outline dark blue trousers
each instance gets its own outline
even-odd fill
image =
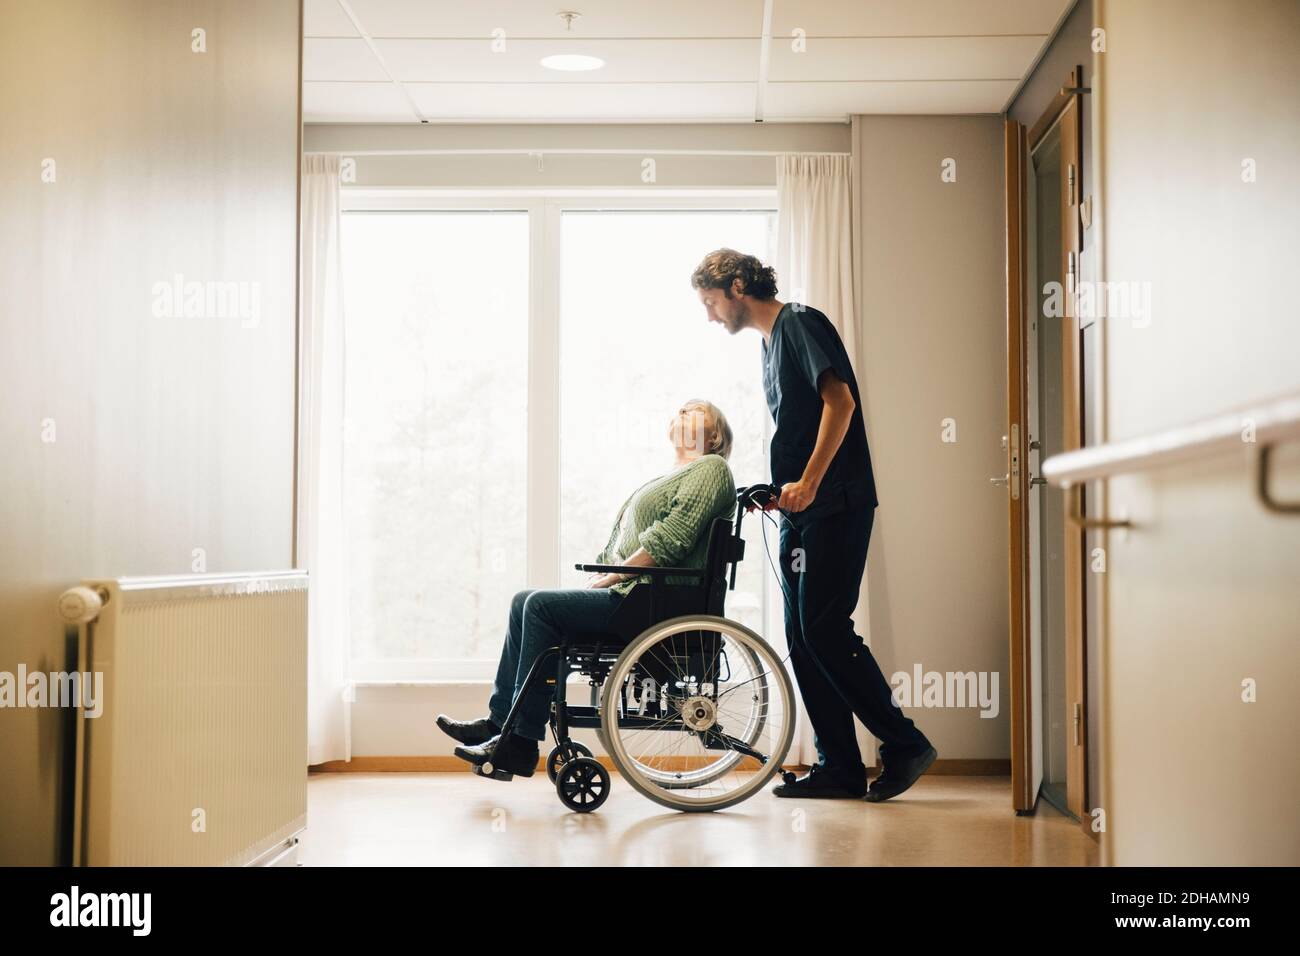
[[[853,628],[852,615],[858,600],[875,510],[870,507],[848,510],[811,520],[797,515],[798,526],[786,515],[780,529],[780,564],[785,586],[785,619],[790,658],[812,728],[821,768],[841,778],[860,784],[866,773],[855,735],[854,715],[881,741],[881,763],[887,767],[893,759],[913,756],[930,746],[926,737],[894,702],[890,686],[866,644]]]

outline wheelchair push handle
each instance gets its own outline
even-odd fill
[[[737,494],[738,503],[747,510],[754,508],[766,510],[776,507],[781,493],[780,488],[774,484],[766,483],[748,486],[738,489]]]
[[[773,484],[766,483],[747,486],[737,489],[737,501],[738,505],[734,531],[734,538],[740,539],[744,515],[751,509],[769,510],[777,507],[780,495],[780,488]],[[729,586],[731,590],[735,588],[738,564],[733,562]]]

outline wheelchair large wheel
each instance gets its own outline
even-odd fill
[[[659,804],[682,811],[712,811],[735,805],[757,792],[779,769],[792,743],[795,713],[793,687],[779,656],[760,636],[734,621],[708,614],[670,619],[643,632],[624,649],[606,679],[601,706],[603,739],[616,766],[634,788]]]
[[[737,741],[729,748],[732,752],[687,773],[678,768],[649,767],[646,771],[658,786],[667,789],[684,789],[704,786],[729,773],[741,763],[745,755],[741,750],[745,747],[752,748],[761,741],[766,728],[770,688],[766,679],[752,683],[748,711],[741,722],[728,727],[728,734]],[[730,648],[729,653],[739,654],[746,673],[761,674],[765,666],[752,647],[742,645]],[[612,750],[606,745],[606,753]],[[712,740],[716,747],[719,741]]]

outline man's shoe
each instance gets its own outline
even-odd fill
[[[489,716],[470,721],[458,721],[440,713],[436,719],[436,726],[455,741],[472,746],[482,744],[499,734],[501,729]]]
[[[530,777],[535,773],[539,757],[539,742],[511,733],[504,740],[498,735],[477,746],[459,746],[454,749],[454,754],[474,765],[477,774],[507,781],[516,775]]]
[[[792,781],[779,784],[771,791],[775,796],[790,798],[862,799],[867,790],[865,780],[857,787],[835,778],[815,765],[808,773],[798,777]]]
[[[928,746],[926,750],[914,757],[892,762],[890,766],[883,768],[881,773],[868,789],[865,798],[868,802],[881,802],[899,795],[909,789],[934,762],[937,757],[937,752],[933,746]]]

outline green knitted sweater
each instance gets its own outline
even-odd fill
[[[736,502],[734,481],[726,459],[709,453],[647,483],[633,493],[620,510],[606,545],[595,563],[620,564],[640,548],[644,548],[658,566],[700,568],[705,562],[709,527],[716,517],[733,517]],[[638,584],[651,581],[647,574],[612,586],[612,590],[625,594]]]

